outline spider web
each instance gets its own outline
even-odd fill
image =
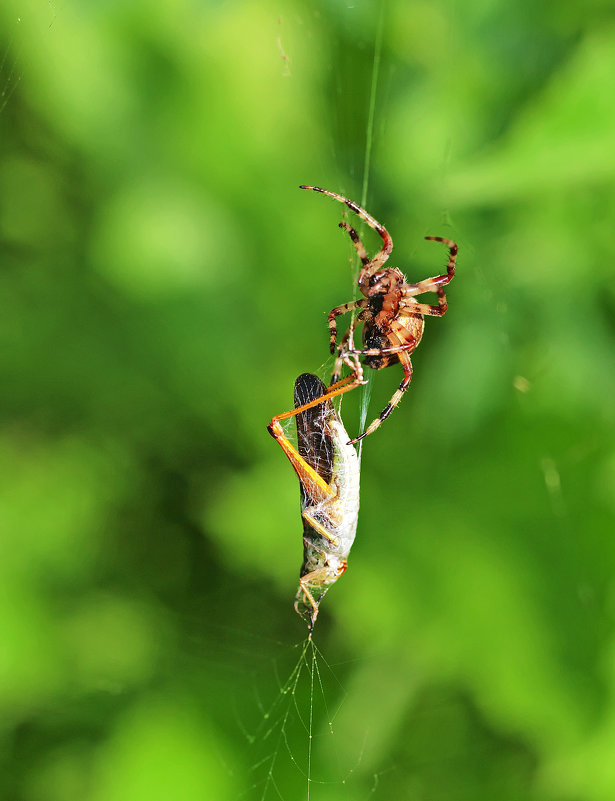
[[[262,801],[273,798],[287,799],[306,798],[318,801],[325,796],[339,798],[352,789],[353,779],[364,764],[364,732],[358,732],[353,759],[340,758],[332,769],[332,759],[325,759],[325,752],[340,752],[336,724],[347,700],[348,670],[341,659],[331,659],[331,652],[339,653],[339,645],[327,637],[327,606],[334,605],[334,593],[326,599],[316,633],[316,641],[305,640],[293,647],[286,642],[271,645],[281,653],[265,665],[266,680],[249,675],[255,695],[254,704],[259,720],[246,722],[237,714],[235,723],[244,731],[248,745],[251,774],[244,796]],[[365,127],[365,150],[362,162],[363,179],[360,200],[362,207],[372,210],[369,195],[370,171],[374,142],[377,137],[376,112],[386,114],[380,88],[380,57],[384,32],[384,2],[379,7],[378,22],[374,30],[371,80]],[[542,482],[552,504],[552,512],[563,530],[573,526],[568,509],[569,497],[566,491],[566,465],[536,444],[537,481]],[[21,76],[20,19],[16,19],[0,64],[0,111],[4,111],[20,87]],[[372,383],[351,394],[353,399],[360,398],[360,424],[357,430],[350,429],[351,436],[365,429],[372,389]],[[292,81],[292,51],[278,38],[282,74]],[[346,243],[353,262],[349,275],[353,296],[357,297],[358,260],[352,244]],[[521,375],[514,380],[521,399],[531,390],[532,374],[527,378]],[[347,175],[340,173],[340,182],[331,187],[343,192],[348,191]],[[352,76],[339,73],[338,80],[346,90],[351,86]],[[284,423],[289,437],[295,441],[294,420]],[[343,163],[341,148],[331,137],[331,145]],[[330,375],[330,364],[319,372],[326,383]],[[378,796],[378,776],[374,775],[371,793]],[[300,536],[301,521],[296,513],[296,537]],[[484,288],[489,285],[489,276],[479,274]],[[289,409],[292,402],[292,376],[289,385]],[[443,154],[442,172],[446,174],[447,156]],[[297,481],[286,464],[289,482]],[[350,398],[339,400],[340,405],[350,405]],[[581,588],[591,596],[592,585]],[[375,378],[376,374],[367,370],[366,378]],[[371,443],[370,438],[360,443],[359,454],[364,444]],[[357,173],[361,170],[360,161],[356,158]],[[270,687],[271,677],[275,677],[275,686]],[[301,175],[296,182],[308,179]],[[363,535],[359,522],[359,539]],[[350,6],[345,13],[354,13]]]
[[[8,41],[0,59],[0,114],[4,112],[8,104],[15,92],[21,79],[21,73],[19,65],[21,50],[19,42],[18,30],[22,23],[21,17],[15,20],[15,25],[8,37]]]
[[[335,720],[344,702],[345,690],[336,673],[312,638],[306,639],[292,650],[299,655],[284,681],[278,678],[278,663],[274,663],[274,670],[279,686],[272,702],[266,708],[257,700],[262,713],[260,722],[254,731],[241,727],[255,757],[250,771],[251,783],[242,797],[264,801],[269,798],[297,797],[297,782],[304,784],[304,797],[309,801],[314,798],[315,788],[324,787],[340,792],[341,786],[349,784],[356,767],[360,762],[362,754],[358,753],[356,763],[344,767],[339,763],[331,776],[315,765],[317,754],[329,753],[336,753]]]
[[[381,1],[379,8],[373,46],[373,56],[368,108],[365,129],[365,146],[362,170],[363,175],[360,204],[363,208],[367,208],[370,173],[373,149],[375,116],[384,29],[385,11],[385,1]],[[365,430],[368,411],[372,393],[371,373],[367,372],[363,375],[365,383],[360,388],[359,433]],[[358,280],[361,264],[355,249],[349,245],[351,271],[351,286],[353,301],[359,297]],[[321,366],[319,373],[326,385],[331,372],[329,363]],[[362,231],[367,227],[364,221],[357,218],[352,224]],[[293,429],[288,422],[284,426],[287,437],[293,441]],[[362,455],[364,440],[360,440],[357,449],[360,463]],[[343,401],[343,395],[334,401],[340,412]],[[278,38],[278,45],[288,69],[288,56],[283,52]],[[353,325],[357,315],[353,310],[351,317]],[[342,213],[346,216],[346,210]]]
[[[365,797],[366,759],[370,734],[366,723],[365,731],[356,733],[357,745],[350,760],[348,743],[339,743],[335,723],[347,702],[346,675],[339,663],[331,665],[322,652],[329,656],[333,643],[320,643],[321,631],[326,629],[327,606],[334,602],[334,594],[325,598],[312,642],[304,641],[293,650],[299,653],[291,667],[281,673],[289,678],[282,680],[268,705],[261,705],[262,718],[256,727],[246,734],[254,750],[267,746],[263,755],[253,761],[252,782],[246,795],[257,800],[303,798],[308,800],[353,797],[362,773],[361,797]],[[348,174],[340,175],[338,182],[332,186],[321,184],[354,199],[380,219],[370,203],[370,173],[375,142],[378,138],[378,128],[388,116],[381,78],[381,58],[385,27],[386,3],[382,2],[377,9],[371,45],[371,75],[369,83],[369,100],[365,122],[365,146],[361,163],[354,164],[355,172],[362,175],[360,200],[348,187]],[[374,372],[367,370],[365,374],[368,384],[336,400],[337,409],[344,412],[344,420],[351,437],[365,430],[372,394]],[[350,262],[349,276],[353,300],[359,296],[357,281],[361,265],[352,243],[348,240],[346,245]],[[352,222],[369,252],[372,233],[362,221],[353,216]],[[350,407],[359,396],[359,421],[357,431],[347,422],[346,403]],[[375,797],[379,795],[381,772],[373,772],[368,794]],[[342,93],[352,86],[353,76],[339,73],[336,77]],[[450,159],[450,141],[442,153],[441,174],[445,180]],[[296,443],[295,423],[292,418],[283,422],[286,437]],[[331,360],[317,371],[326,385],[331,375]],[[448,211],[443,208],[436,227],[450,226]],[[447,47],[445,59],[452,65],[454,57],[453,47]],[[339,162],[344,163],[343,152],[333,139],[332,146],[339,156]],[[394,757],[386,766],[386,772],[396,770]],[[359,443],[358,452],[361,459],[363,446],[371,441],[367,438]],[[361,515],[357,537],[361,539]],[[319,183],[310,177],[306,182]],[[329,757],[337,753],[337,761]],[[340,214],[349,216],[344,208]],[[299,516],[296,529],[300,530]]]
[[[338,764],[333,776],[322,776],[318,757],[336,752],[335,719],[343,704],[346,693],[334,667],[329,663],[315,641],[318,634],[318,623],[314,635],[292,649],[300,654],[284,680],[278,680],[279,688],[272,702],[266,708],[259,702],[262,714],[261,720],[252,732],[242,727],[251,748],[265,750],[253,763],[251,771],[252,781],[244,796],[260,801],[272,798],[297,798],[297,781],[304,786],[304,798],[308,801],[315,797],[316,788],[335,791],[334,798],[339,798],[343,789],[349,790],[352,777],[362,760],[363,746],[357,751],[351,764]],[[380,2],[378,21],[373,43],[372,68],[367,116],[365,124],[365,146],[362,170],[361,206],[367,206],[380,66],[384,28],[385,2]],[[371,380],[360,388],[359,417],[360,432],[364,430],[371,398]],[[353,298],[358,298],[358,276],[361,265],[354,248],[350,246],[351,279]],[[291,442],[297,443],[295,417],[282,422],[285,434]],[[294,771],[294,779],[283,773],[281,764],[284,758]],[[324,364],[318,372],[326,385],[330,375],[330,368]],[[317,455],[314,463],[319,473],[326,473],[330,466],[320,465]],[[278,44],[287,72],[289,59],[278,40]],[[357,445],[360,464],[364,440]],[[343,401],[341,397],[335,402],[340,413]],[[378,778],[375,774],[372,792],[377,788]]]
[[[24,26],[28,27],[34,24],[40,24],[40,19],[28,14],[28,10],[25,6],[23,14],[19,11],[13,14],[5,9],[2,21],[7,23],[7,28],[5,32],[6,44],[0,54],[0,115],[4,112],[18,88],[22,79],[23,39]],[[54,24],[56,16],[55,0],[48,0],[48,10],[46,16],[42,17],[44,23],[50,29]]]
[[[247,787],[240,797],[257,801],[279,798],[314,798],[314,787],[334,787],[337,791],[350,781],[362,755],[360,750],[349,766],[340,765],[329,772],[320,768],[317,761],[323,752],[336,751],[335,720],[344,702],[345,691],[336,666],[331,665],[315,641],[306,639],[294,646],[278,642],[269,643],[270,649],[283,652],[271,660],[263,672],[267,674],[265,680],[252,676],[255,695],[254,703],[260,717],[256,723],[246,723],[237,708],[234,715],[237,727],[243,732],[248,748],[251,765]],[[7,38],[8,42],[0,57],[0,113],[5,113],[19,89],[22,79],[22,63],[21,28],[33,21],[18,16]],[[365,170],[369,171],[373,134],[373,118],[376,93],[377,60],[374,56],[375,74],[368,117],[365,158]],[[244,631],[238,632],[222,627],[224,631],[217,635],[218,639],[238,637],[253,660],[255,645]],[[297,444],[295,421],[293,417],[282,425],[289,439]],[[276,686],[263,701],[259,689],[274,676]],[[52,28],[56,13],[54,3],[48,2],[49,14],[42,22]],[[288,57],[278,42],[285,73],[292,80]],[[362,388],[363,422],[367,413],[369,397],[367,388]],[[351,276],[352,290],[355,295],[358,266],[355,262]],[[382,34],[382,22],[378,30],[376,45],[379,59]],[[330,376],[330,367],[323,367],[320,372],[326,384]],[[368,178],[366,173],[363,183],[363,202],[367,196]],[[300,536],[301,522],[297,513],[297,535]],[[288,392],[292,400],[292,385]]]

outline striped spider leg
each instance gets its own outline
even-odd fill
[[[339,379],[342,363],[353,357],[363,356],[365,364],[376,371],[399,362],[403,370],[403,379],[387,405],[366,430],[351,442],[357,442],[377,429],[399,403],[412,378],[411,354],[418,346],[422,338],[426,316],[441,316],[447,311],[447,301],[443,287],[451,281],[454,275],[458,248],[455,242],[441,237],[429,236],[425,239],[443,243],[449,251],[446,273],[409,284],[400,269],[384,266],[393,248],[393,242],[385,227],[353,201],[337,193],[314,186],[299,187],[322,193],[346,205],[379,234],[383,243],[381,250],[371,259],[356,231],[345,221],[338,224],[348,233],[362,264],[357,284],[364,298],[332,308],[329,314],[330,350],[335,353],[337,338],[336,318],[350,311],[360,311],[338,347],[339,354],[334,371],[334,381]],[[355,323],[363,323],[363,349],[355,349],[352,345],[352,333]],[[414,297],[431,291],[437,295],[438,304],[434,305],[418,302]]]
[[[355,538],[359,506],[360,465],[356,450],[348,442],[349,437],[324,385],[318,377],[305,372],[296,379],[294,391],[295,409],[273,417],[268,429],[286,455],[299,478],[304,551],[303,562],[294,606],[297,613],[307,619],[310,639],[316,621],[320,602],[328,590],[346,570],[348,556]],[[296,416],[297,434],[297,449],[292,445],[285,435],[279,421]]]

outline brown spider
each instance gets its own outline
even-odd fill
[[[339,226],[347,231],[362,263],[357,284],[364,298],[335,307],[328,314],[331,353],[335,352],[337,337],[336,317],[356,309],[362,310],[353,320],[340,342],[331,385],[322,400],[344,393],[364,382],[358,356],[363,356],[365,364],[377,370],[399,362],[404,372],[403,380],[385,408],[363,433],[350,442],[355,443],[378,428],[398,404],[412,379],[412,366],[410,355],[419,345],[424,329],[424,315],[441,316],[447,311],[446,295],[442,287],[453,279],[458,248],[455,242],[441,237],[427,236],[427,240],[441,242],[450,248],[446,274],[429,278],[417,283],[408,283],[399,268],[383,268],[393,248],[392,240],[386,229],[355,202],[339,194],[314,186],[300,186],[325,194],[346,205],[379,234],[383,241],[383,248],[370,260],[357,232],[347,222],[340,222]],[[438,306],[416,302],[414,296],[433,291],[438,295]],[[363,349],[355,350],[353,340],[354,328],[359,321],[363,323]],[[339,381],[343,362],[353,370],[353,375]]]

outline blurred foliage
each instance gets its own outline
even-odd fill
[[[140,801],[305,798],[310,708],[313,722],[311,799],[611,801],[615,795],[615,543],[615,286],[610,248],[615,208],[615,10],[610,2],[510,3],[339,0],[106,2],[7,0],[1,7],[0,329],[1,499],[0,795],[15,801]],[[414,281],[438,271],[446,253],[421,238],[431,233],[457,239],[461,255],[445,319],[428,319],[410,392],[363,451],[362,508],[350,570],[324,601],[316,635],[318,659],[292,675],[305,629],[291,608],[302,554],[296,478],[264,428],[271,415],[289,407],[296,374],[328,370],[326,311],[352,297],[351,247],[337,227],[342,208],[297,186],[307,182],[361,197],[371,80],[381,12],[383,31],[367,208],[390,229],[396,245],[392,260]],[[400,378],[398,367],[373,376],[372,417],[384,406]],[[359,392],[342,407],[349,432],[357,431]]]

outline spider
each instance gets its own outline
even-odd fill
[[[447,311],[447,301],[443,287],[451,281],[454,275],[458,248],[455,242],[442,237],[426,236],[427,240],[443,243],[450,250],[446,273],[415,283],[408,283],[400,269],[384,266],[393,248],[392,240],[385,227],[353,201],[337,193],[315,186],[299,187],[322,193],[346,205],[379,234],[383,241],[383,247],[371,260],[356,231],[345,221],[339,223],[339,227],[347,231],[363,266],[358,276],[358,286],[364,298],[334,307],[328,314],[331,353],[335,353],[337,338],[336,317],[351,311],[361,310],[351,322],[339,345],[331,385],[323,396],[322,401],[348,391],[365,382],[358,356],[364,356],[364,363],[376,371],[399,362],[403,370],[403,380],[384,409],[364,432],[350,442],[355,443],[376,430],[399,403],[412,378],[411,354],[419,345],[424,331],[424,316],[441,316]],[[438,295],[438,306],[417,302],[414,296],[433,291]],[[353,341],[354,330],[358,322],[363,322],[363,349],[355,349]],[[339,381],[343,362],[350,367],[354,374]]]

